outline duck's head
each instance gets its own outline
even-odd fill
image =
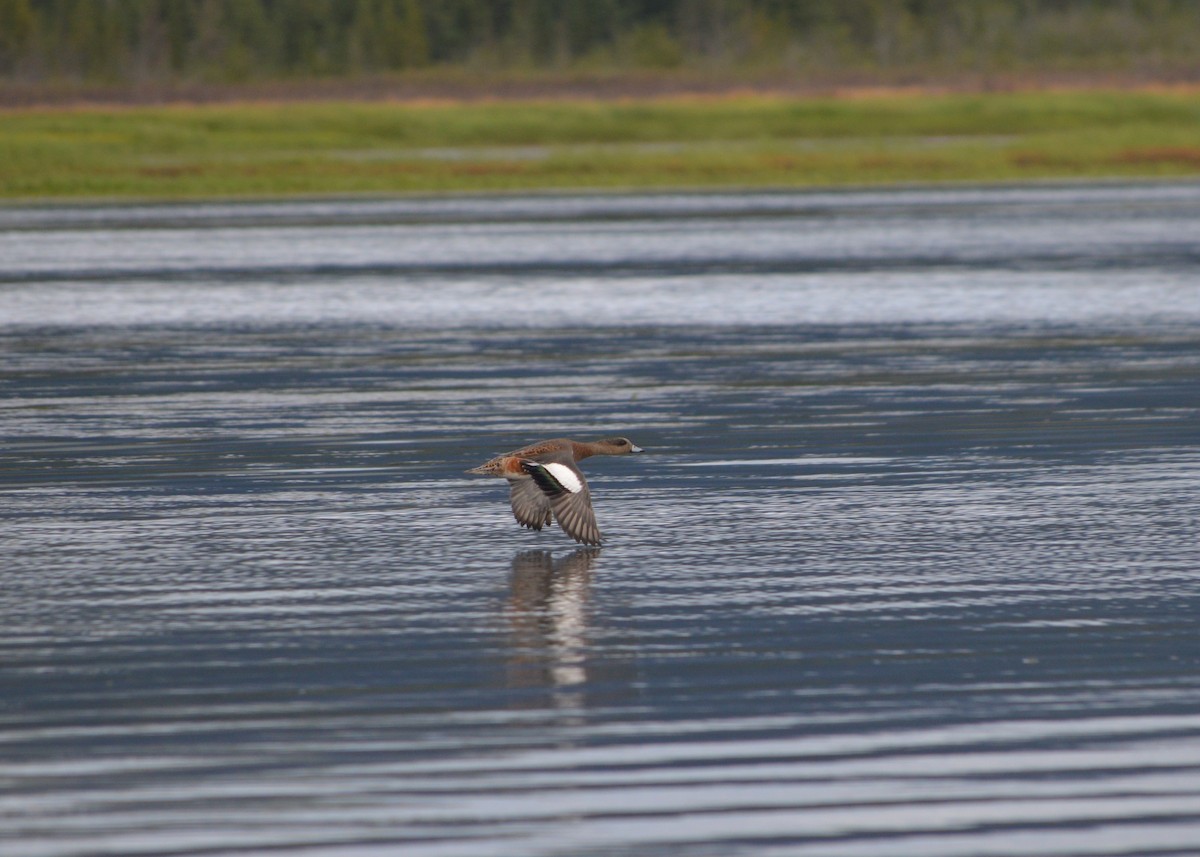
[[[628,438],[622,437],[614,437],[601,440],[596,442],[597,451],[602,454],[615,455],[620,455],[643,452],[643,449],[633,444]]]

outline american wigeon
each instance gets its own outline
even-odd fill
[[[590,442],[579,442],[563,438],[542,441],[512,452],[498,456],[465,472],[507,478],[511,487],[511,507],[516,520],[527,529],[540,530],[554,518],[568,535],[580,543],[591,545],[600,545],[601,534],[596,522],[587,481],[575,462],[594,455],[622,455],[644,451],[626,438],[617,437]]]

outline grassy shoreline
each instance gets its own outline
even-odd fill
[[[149,200],[493,191],[807,187],[950,182],[1006,182],[1047,179],[1200,176],[1200,92],[1193,89],[1094,90],[990,93],[866,92],[851,97],[768,95],[587,99],[531,99],[459,102],[326,101],[16,108],[0,110],[0,201]]]

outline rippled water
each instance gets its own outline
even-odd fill
[[[152,854],[689,855],[1179,855],[1200,853],[1200,188],[1198,184],[847,193],[565,197],[0,210],[0,544],[0,853],[16,855]],[[529,534],[510,519],[504,484],[462,473],[491,455],[549,435],[599,436],[629,434],[648,454],[586,462],[606,546],[577,549],[558,529]]]

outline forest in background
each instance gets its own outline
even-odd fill
[[[1200,0],[0,0],[0,200],[241,198],[313,194],[812,186],[1081,178],[1175,178],[1200,176]]]
[[[113,90],[180,85],[234,86],[266,82],[432,79],[457,75],[486,89],[489,81],[526,75],[581,79],[634,73],[719,76],[730,82],[836,80],[840,74],[861,83],[951,82],[972,77],[1076,73],[1137,81],[1200,79],[1200,4],[1192,0],[673,0],[0,0],[0,87],[34,90],[98,85]]]

